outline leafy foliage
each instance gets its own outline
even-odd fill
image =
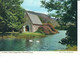
[[[22,7],[20,6],[23,1],[24,0],[0,0],[0,30],[3,32],[10,31],[14,30],[17,31],[23,26],[21,25],[25,22],[24,19],[25,21],[24,16],[24,9],[20,8]]]
[[[47,1],[45,0],[40,1],[42,2],[42,7],[46,7],[45,8],[49,10],[47,11],[51,11],[56,10],[56,14],[52,13],[52,16],[57,18],[61,20],[60,24],[61,23],[69,23],[67,22],[77,23],[75,22],[77,18],[76,14],[77,16],[77,0],[51,0]]]
[[[77,0],[52,0],[46,1],[48,0],[42,0],[41,3],[42,3],[42,7],[46,8],[47,10],[48,8],[48,12],[55,10],[56,10],[56,14],[52,13],[53,14],[49,14],[54,17],[58,18],[59,23],[61,26],[62,27],[67,25],[67,23],[70,23],[70,26],[68,25],[67,31],[68,29],[67,33],[67,37],[61,40],[63,42],[61,43],[73,45],[77,45],[77,21],[76,23],[77,19]],[[73,24],[75,25],[72,25]]]
[[[73,45],[77,45],[77,37],[76,39],[77,35],[76,32],[77,34],[76,27],[77,26],[71,25],[70,26],[68,29],[67,34],[66,32],[67,37],[62,39],[61,42],[63,44],[65,44],[70,45],[68,44]]]

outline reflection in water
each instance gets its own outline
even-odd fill
[[[26,41],[23,39],[0,39],[0,50],[3,51],[12,51],[16,50],[17,51],[21,50],[25,50],[25,46],[26,48],[25,43]]]
[[[67,32],[65,31],[59,31],[60,33],[54,35],[50,35],[46,37],[42,38],[34,38],[30,39],[32,38],[28,39],[23,38],[25,39],[10,39],[12,38],[6,39],[0,39],[0,51],[49,51],[58,50],[62,50],[66,48],[66,45],[61,45],[63,44],[58,43],[61,39],[66,37],[65,33]]]

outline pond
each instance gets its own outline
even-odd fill
[[[65,35],[66,31],[64,30],[59,30],[59,33],[53,35],[49,35],[43,38],[36,38],[24,39],[26,38],[18,39],[14,39],[10,38],[6,39],[0,39],[0,51],[50,51],[59,50],[63,50],[67,48],[66,45],[61,45],[63,44],[58,43],[61,39],[66,37],[66,33]]]

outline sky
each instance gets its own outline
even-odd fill
[[[25,9],[28,10],[41,13],[48,14],[47,9],[41,7],[41,3],[40,0],[24,0],[24,1],[21,6]]]

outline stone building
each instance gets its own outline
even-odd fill
[[[33,32],[37,31],[40,25],[42,25],[42,23],[37,15],[31,13],[26,11],[25,14],[24,19],[25,17],[27,21],[25,22],[23,28],[22,27],[22,32]]]

